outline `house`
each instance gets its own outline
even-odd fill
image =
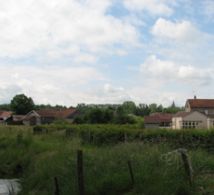
[[[47,109],[33,110],[28,113],[25,115],[12,115],[12,112],[11,115],[4,121],[8,124],[19,125],[33,125],[48,124],[52,123],[56,120],[64,120],[71,123],[73,122],[73,118],[76,116],[77,112],[77,110],[73,108],[63,109],[57,109],[51,108],[53,109]]]
[[[26,116],[24,115],[11,115],[10,117],[5,120],[5,123],[9,125],[23,125],[23,118]]]
[[[160,113],[155,113],[145,117],[144,119],[145,127],[148,128],[162,128],[183,129],[207,129],[214,128],[214,99],[197,99],[196,96],[192,99],[188,99],[185,104],[185,111],[179,112],[173,115],[172,114]]]
[[[5,123],[6,120],[12,116],[12,112],[10,111],[0,111],[0,123]]]
[[[74,115],[75,117],[77,113],[77,110],[73,108],[69,108],[67,109],[46,109],[34,110],[25,115],[22,120],[24,125],[33,125],[48,124],[52,123],[56,120],[64,120],[71,123],[73,122]]]
[[[170,128],[171,126],[173,114],[165,113],[154,113],[149,116],[145,116],[144,118],[144,122],[145,128]]]
[[[22,118],[22,123],[25,125],[40,125],[41,123],[41,117],[37,112],[33,110],[34,111],[31,111]]]
[[[172,128],[175,129],[207,129],[213,127],[213,123],[211,126],[210,122],[211,118],[210,118],[206,115],[200,112],[196,111],[191,111],[189,112],[178,112],[172,119]]]
[[[172,121],[172,128],[175,129],[184,129],[188,128],[199,129],[207,129],[214,128],[214,99],[197,99],[195,95],[194,99],[189,99],[186,101],[185,108],[185,112],[179,112],[173,116]]]
[[[68,122],[73,122],[74,115],[75,117],[77,113],[77,110],[73,108],[69,108],[67,109],[43,109],[36,111],[41,118],[41,124],[49,124],[56,120],[64,120]]]
[[[185,110],[186,112],[197,111],[203,113],[207,115],[214,115],[214,99],[197,99],[195,95],[194,99],[188,99],[186,102],[185,106]]]

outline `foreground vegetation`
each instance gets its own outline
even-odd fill
[[[48,126],[48,131],[34,133],[30,127],[0,127],[0,178],[21,178],[21,182],[23,187],[21,194],[38,195],[48,195],[54,193],[54,183],[53,178],[57,177],[59,182],[60,194],[64,195],[71,194],[78,194],[77,176],[76,153],[78,149],[83,150],[85,185],[86,194],[90,195],[109,194],[114,195],[123,194],[132,195],[143,194],[147,195],[196,194],[210,194],[214,193],[214,167],[213,136],[213,131],[195,131],[195,133],[189,131],[184,135],[189,135],[187,141],[182,143],[187,143],[191,136],[192,143],[196,142],[197,146],[188,145],[188,151],[194,172],[194,178],[192,186],[189,184],[188,179],[179,154],[176,150],[182,144],[171,144],[177,139],[172,137],[179,135],[165,130],[158,130],[154,131],[142,130],[135,126],[118,126],[86,125],[84,126]],[[127,161],[131,162],[133,170],[135,183],[132,186]],[[97,138],[90,138],[90,140],[100,140],[97,142],[89,142],[86,133],[92,137],[96,134]],[[122,138],[126,132],[126,139],[117,139],[121,132],[123,132]],[[204,147],[196,140],[203,140],[208,147]],[[135,137],[139,132],[141,133],[141,140]],[[105,143],[101,145],[101,140]],[[133,135],[129,132],[132,130]],[[147,137],[149,141],[145,141]],[[164,139],[168,136],[169,139]],[[183,135],[183,140],[186,139]],[[186,145],[181,146],[186,148]]]
[[[34,127],[34,133],[49,133],[59,131],[65,131],[65,136],[72,137],[76,136],[81,138],[82,143],[89,144],[97,145],[98,146],[108,144],[114,144],[122,142],[126,142],[135,141],[147,143],[166,143],[170,145],[175,148],[178,147],[184,147],[182,146],[193,148],[201,147],[209,149],[210,148],[214,148],[214,130],[193,129],[185,130],[159,129],[145,129],[140,125],[111,125],[113,124],[105,125],[65,125],[67,124],[61,125],[57,125],[51,124],[53,125],[43,125]]]

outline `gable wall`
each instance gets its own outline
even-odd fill
[[[172,120],[172,129],[181,129],[182,127],[182,117],[173,117]]]
[[[199,122],[198,127],[199,128],[208,128],[207,121],[208,118],[204,115],[198,112],[194,112],[190,114],[185,117],[183,117],[183,121],[190,121],[194,122],[195,121]]]

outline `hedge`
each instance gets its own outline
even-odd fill
[[[210,130],[200,129],[187,129],[183,130],[161,129],[144,129],[140,128],[136,125],[45,125],[39,126],[34,127],[34,132],[40,128],[41,132],[50,133],[56,131],[64,130],[66,136],[76,136],[80,137],[83,143],[99,145],[117,143],[129,141],[138,141],[155,143],[160,142],[164,142],[169,143],[173,146],[185,146],[195,147],[202,146],[211,148],[214,148],[214,129]]]

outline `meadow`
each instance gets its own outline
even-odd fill
[[[46,125],[33,128],[21,126],[0,126],[0,178],[20,178],[22,188],[21,195],[53,195],[55,191],[54,177],[58,179],[59,195],[79,194],[78,188],[77,163],[77,150],[83,150],[83,160],[85,195],[138,195],[142,194],[149,195],[157,195],[214,194],[214,130],[187,130],[183,131],[161,130],[144,130],[135,125]],[[193,170],[193,181],[190,185],[188,174],[187,174],[180,154],[177,148],[186,148]],[[134,181],[131,179],[128,161],[132,168]]]

